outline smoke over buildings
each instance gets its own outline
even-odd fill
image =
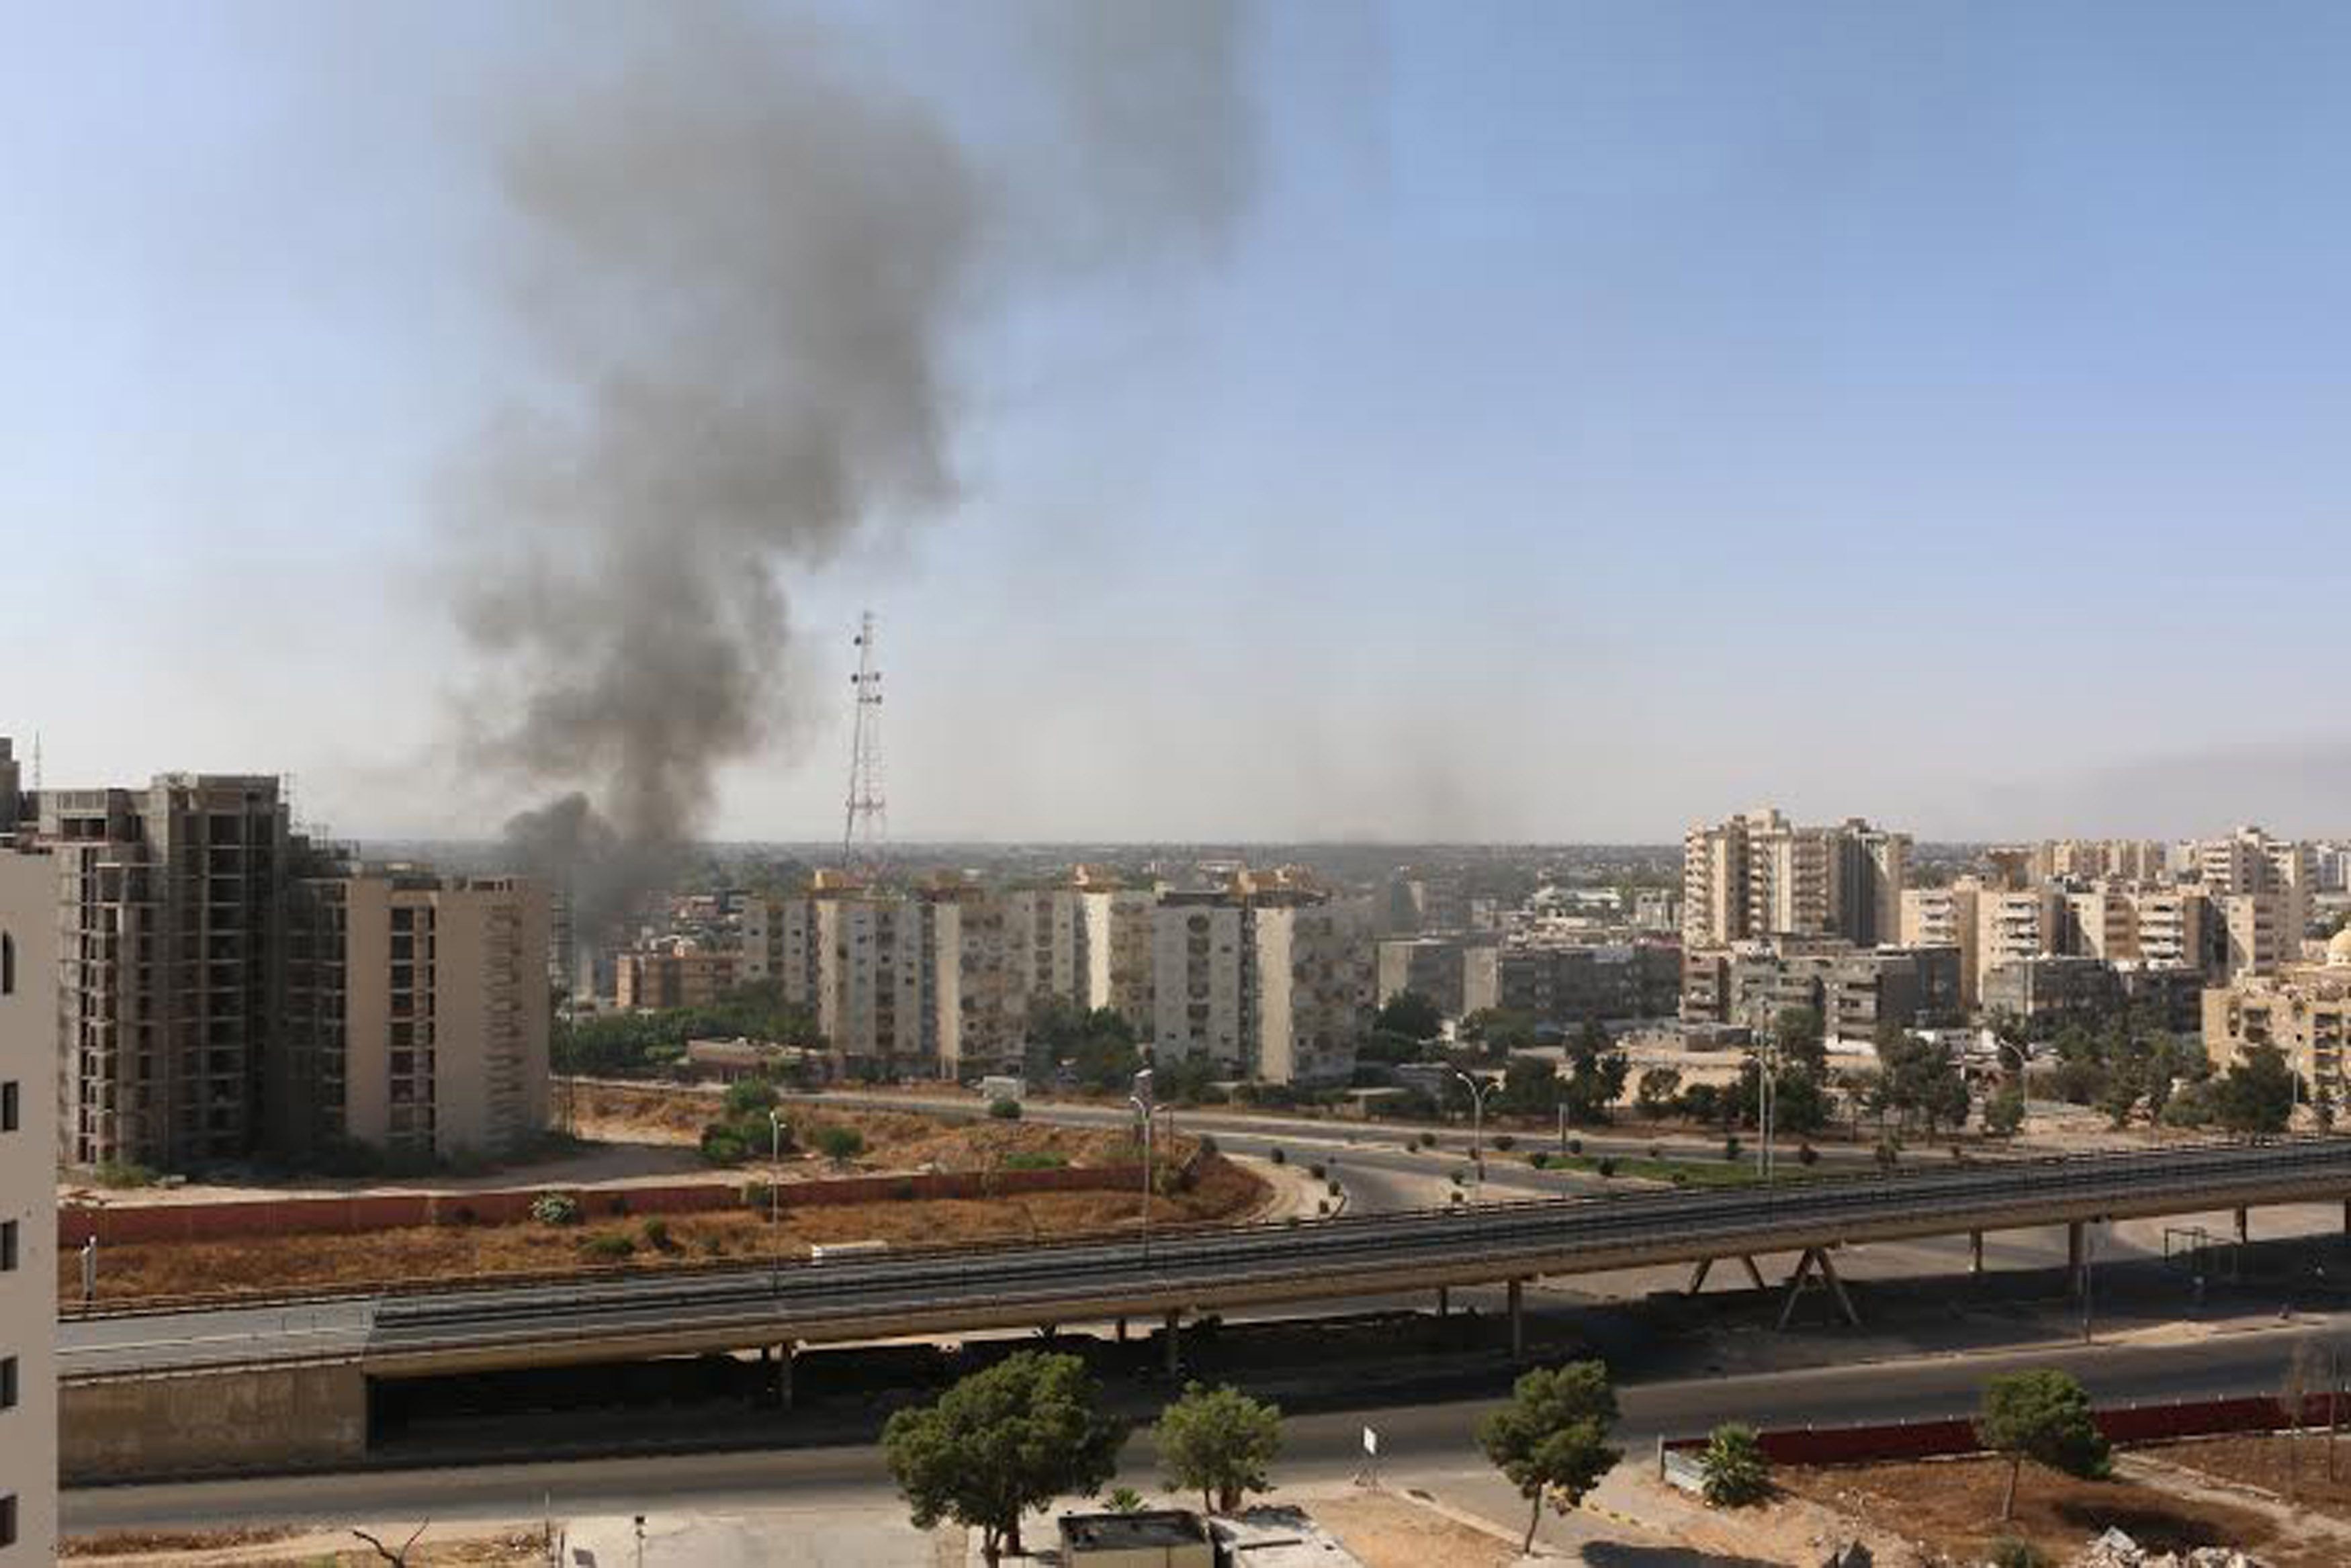
[[[953,509],[958,354],[976,329],[1082,271],[1214,253],[1249,193],[1255,163],[1237,7],[1207,0],[1040,0],[1000,10],[1011,95],[1035,121],[1012,137],[978,137],[893,82],[849,40],[720,6],[663,7],[611,70],[514,105],[493,146],[509,219],[503,243],[532,390],[488,421],[452,467],[448,529],[461,628],[476,658],[465,711],[472,755],[497,774],[557,799],[514,820],[510,846],[528,866],[571,883],[583,929],[609,917],[703,826],[721,767],[754,754],[782,718],[793,625],[785,585],[793,571],[820,565],[876,520],[936,517]]]

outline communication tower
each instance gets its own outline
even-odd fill
[[[855,695],[852,768],[845,807],[842,867],[869,874],[878,868],[885,851],[887,823],[881,765],[879,710],[883,701],[883,673],[876,664],[876,620],[870,609],[862,615],[855,644],[859,650],[858,669],[851,678]]]

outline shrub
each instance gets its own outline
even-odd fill
[[[580,1204],[571,1194],[561,1192],[547,1192],[539,1195],[532,1203],[530,1212],[535,1221],[552,1226],[566,1226],[579,1223],[580,1217]]]
[[[1003,1168],[1012,1170],[1036,1170],[1065,1168],[1069,1163],[1066,1155],[1051,1150],[1013,1151],[1003,1156],[1000,1163]]]
[[[1324,1179],[1327,1175],[1327,1166],[1322,1162],[1317,1161],[1311,1164],[1308,1168],[1308,1172],[1311,1178],[1317,1180]]]
[[[1722,1158],[1725,1162],[1736,1162],[1740,1158],[1742,1151],[1742,1141],[1736,1136],[1725,1137],[1722,1147]]]
[[[1463,1187],[1466,1181],[1466,1173],[1462,1170],[1457,1169],[1450,1173],[1450,1180],[1453,1186],[1457,1189]]]
[[[722,1235],[715,1231],[705,1233],[700,1240],[700,1245],[705,1256],[715,1258],[722,1256],[726,1253],[726,1244]]]
[[[990,1103],[987,1113],[990,1117],[1000,1120],[1016,1121],[1020,1119],[1023,1113],[1020,1102],[1010,1098],[997,1098]]]
[[[1515,1135],[1505,1133],[1495,1135],[1490,1141],[1498,1151],[1508,1152],[1515,1148],[1518,1141]]]
[[[829,1159],[836,1163],[845,1163],[864,1152],[866,1145],[862,1134],[855,1127],[839,1124],[829,1124],[817,1130],[813,1139],[817,1149]]]
[[[1318,1200],[1318,1217],[1328,1217],[1331,1211],[1331,1203],[1328,1199]]]
[[[1327,1190],[1333,1199],[1343,1195],[1343,1187],[1340,1180],[1334,1178],[1329,1179],[1327,1183]]]
[[[1269,1158],[1271,1163],[1277,1166],[1286,1165],[1287,1158],[1285,1151],[1278,1146],[1270,1150]]]
[[[1436,1134],[1431,1131],[1423,1131],[1418,1134],[1417,1140],[1420,1147],[1425,1148],[1434,1147],[1437,1141]]]
[[[1648,1158],[1653,1160],[1660,1160],[1663,1157],[1663,1148],[1660,1143],[1654,1141],[1649,1144],[1647,1150]]]
[[[710,1164],[723,1166],[739,1165],[748,1157],[747,1147],[732,1129],[721,1124],[712,1124],[704,1129],[699,1141],[699,1150],[702,1158]]]
[[[1993,1568],[2047,1568],[2050,1561],[2044,1552],[2029,1542],[2013,1537],[2002,1537],[1992,1544],[1989,1560]]]
[[[1570,1155],[1578,1157],[1582,1156],[1584,1150],[1583,1139],[1579,1136],[1571,1136],[1568,1141],[1567,1150]]]
[[[626,1235],[615,1233],[602,1233],[585,1238],[581,1244],[582,1252],[591,1259],[599,1261],[618,1261],[633,1256],[636,1244]]]
[[[1617,1161],[1614,1156],[1603,1156],[1598,1159],[1595,1169],[1603,1179],[1613,1179],[1617,1173]]]
[[[1204,1156],[1216,1156],[1219,1151],[1219,1147],[1215,1137],[1211,1135],[1203,1135],[1197,1140],[1199,1151]]]
[[[94,1172],[94,1179],[99,1186],[111,1189],[143,1188],[155,1185],[160,1179],[155,1171],[146,1166],[133,1162],[110,1162],[99,1164]]]
[[[1797,1153],[1798,1161],[1803,1166],[1810,1167],[1817,1163],[1821,1157],[1818,1150],[1807,1141],[1800,1144]]]
[[[738,1119],[757,1115],[763,1115],[779,1103],[777,1089],[764,1080],[753,1079],[733,1085],[725,1092],[724,1104],[730,1118]]]
[[[645,1244],[655,1251],[666,1253],[676,1249],[669,1224],[665,1219],[656,1216],[646,1219],[642,1224],[641,1234]]]
[[[1768,1463],[1753,1428],[1739,1423],[1726,1423],[1714,1428],[1700,1460],[1704,1496],[1708,1502],[1719,1507],[1744,1507],[1762,1501],[1771,1491]]]
[[[1548,1153],[1541,1151],[1535,1151],[1529,1156],[1529,1163],[1535,1169],[1541,1170],[1548,1167],[1551,1158]]]
[[[1124,1514],[1144,1511],[1145,1501],[1140,1493],[1132,1487],[1122,1486],[1112,1490],[1104,1501],[1110,1511]]]
[[[776,1189],[773,1183],[755,1180],[747,1182],[742,1187],[740,1196],[743,1206],[764,1212],[773,1204]]]

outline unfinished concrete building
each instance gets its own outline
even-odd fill
[[[39,836],[53,846],[59,877],[59,1129],[62,1158],[82,1168],[120,1162],[175,1168],[246,1158],[259,1143],[263,1080],[280,1004],[282,898],[292,845],[287,809],[273,776],[162,774],[146,788],[45,792],[37,796]]]

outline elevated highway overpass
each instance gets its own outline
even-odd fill
[[[1996,1163],[1703,1192],[1659,1190],[1163,1236],[917,1251],[826,1262],[615,1275],[522,1286],[440,1285],[377,1297],[68,1319],[61,1327],[61,1376],[69,1382],[252,1365],[354,1362],[371,1377],[401,1377],[1153,1316],[1408,1293],[1473,1285],[1517,1284],[1533,1278],[1795,1252],[1821,1270],[1837,1247],[2027,1228],[2130,1219],[2322,1201],[2351,1201],[2351,1139],[2284,1139]]]

